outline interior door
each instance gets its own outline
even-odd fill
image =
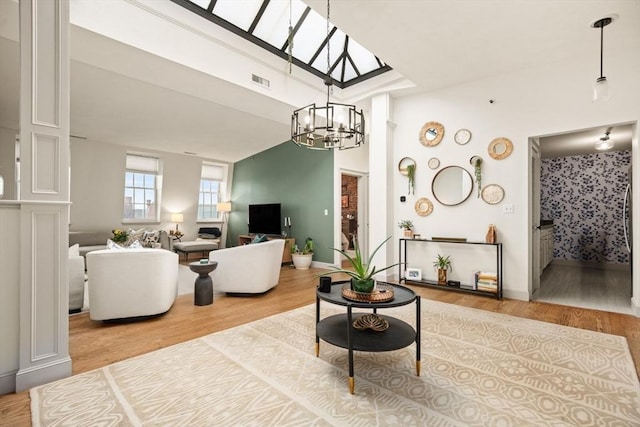
[[[530,234],[529,232],[531,257],[530,264],[529,299],[532,299],[534,295],[540,286],[540,190],[540,185],[541,163],[539,141],[537,138],[530,138],[530,204],[530,216],[529,220],[530,228]]]

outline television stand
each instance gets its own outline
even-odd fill
[[[292,263],[291,247],[295,245],[295,238],[291,237],[284,238],[280,235],[267,235],[267,240],[281,239],[285,239],[285,243],[283,251],[282,264],[288,263]],[[251,235],[238,235],[238,245],[242,246],[243,245],[250,244],[254,238],[255,234]]]

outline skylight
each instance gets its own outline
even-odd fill
[[[232,32],[262,47],[284,59],[289,61],[289,51],[288,34],[290,24],[293,29],[293,46],[291,50],[291,59],[294,64],[319,77],[324,79],[327,71],[327,20],[300,0],[283,1],[265,0],[170,0],[175,3]],[[330,23],[329,41],[330,45],[330,68],[334,86],[345,88],[391,70],[390,67],[339,29]]]

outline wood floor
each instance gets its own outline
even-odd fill
[[[541,277],[540,289],[535,293],[533,298],[537,301],[628,314],[633,314],[633,309],[631,303],[631,274],[629,270],[595,268],[582,266],[557,264],[553,262],[545,269]]]
[[[104,324],[90,320],[87,313],[70,317],[69,327],[70,353],[73,363],[73,373],[77,374],[102,367],[112,363],[218,331],[313,303],[315,298],[316,275],[323,270],[313,269],[305,271],[283,266],[280,284],[268,293],[260,296],[240,298],[217,294],[213,305],[205,306],[193,306],[193,295],[180,295],[171,310],[162,317],[141,322],[125,324]],[[627,338],[637,371],[640,372],[640,319],[629,315],[536,302],[528,302],[505,299],[499,301],[490,298],[443,290],[411,286],[424,298],[521,317],[623,336]],[[0,426],[29,426],[31,418],[29,392],[0,396]]]

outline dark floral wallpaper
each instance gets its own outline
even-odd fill
[[[625,246],[622,212],[625,193],[631,161],[631,151],[615,151],[611,152],[543,159],[541,169],[541,219],[554,219],[554,258],[570,260],[579,260],[606,263],[629,263],[630,258]]]

